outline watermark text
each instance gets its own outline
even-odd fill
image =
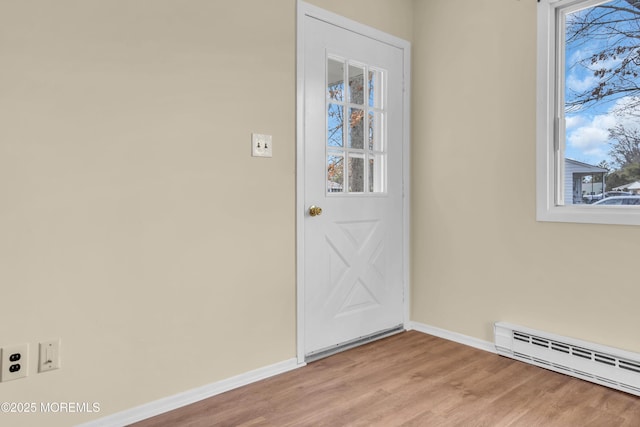
[[[96,402],[0,402],[0,413],[96,413],[100,412],[100,403]]]

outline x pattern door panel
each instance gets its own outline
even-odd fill
[[[384,292],[384,263],[385,247],[379,220],[372,221],[357,221],[351,222],[339,221],[330,226],[326,236],[327,248],[329,252],[330,266],[331,290],[327,300],[326,309],[334,312],[334,318],[354,314],[359,311],[380,307],[380,294]]]

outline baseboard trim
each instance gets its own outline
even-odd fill
[[[409,325],[410,328],[419,332],[432,335],[462,344],[493,353],[497,353],[495,347],[494,343],[482,340],[462,334],[417,322],[410,322]]]
[[[143,405],[79,425],[76,427],[119,427],[143,420],[199,401],[233,389],[302,367],[305,363],[299,364],[296,357],[288,360],[254,370],[220,381],[148,403]]]

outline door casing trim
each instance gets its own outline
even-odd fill
[[[403,321],[405,329],[409,329],[410,323],[410,214],[410,154],[410,94],[411,46],[409,42],[352,20],[298,0],[297,5],[296,71],[296,246],[297,336],[297,363],[305,363],[304,338],[305,325],[304,296],[304,226],[305,214],[304,197],[305,191],[304,168],[305,155],[304,144],[304,70],[304,25],[305,17],[311,17],[393,46],[402,50],[403,54],[403,100],[402,147],[403,157],[402,161],[403,201],[403,292],[404,306]]]

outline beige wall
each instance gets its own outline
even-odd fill
[[[104,416],[295,357],[295,0],[159,0],[0,0],[0,282],[1,286],[0,345],[31,343],[30,377],[0,384],[0,402],[99,402],[102,408],[99,414],[0,415],[0,424],[65,426]],[[316,0],[315,4],[355,17],[362,10],[361,21],[402,37],[411,38],[411,1],[384,0],[343,2]],[[54,337],[62,339],[62,370],[36,374],[37,342]],[[250,158],[250,133],[273,134],[273,159]]]
[[[14,426],[64,426],[103,416],[295,357],[295,1],[125,0],[0,0],[0,281],[1,285],[0,344],[31,343],[30,377],[0,385],[0,402],[100,402],[101,413],[84,415],[41,414],[1,417]],[[536,223],[534,202],[535,182],[535,1],[506,0],[312,0],[316,4],[413,42],[412,261],[412,320],[491,341],[491,322],[501,319],[640,352],[636,329],[640,289],[627,269],[598,267],[635,264],[640,229],[633,227]],[[37,341],[61,337],[63,369],[36,375]],[[269,133],[275,138],[273,159],[250,158],[251,132]],[[593,268],[584,268],[586,256],[593,256]]]
[[[341,15],[348,18],[365,24],[377,29],[409,41],[412,41],[413,19],[413,4],[414,0],[308,0],[307,3],[314,5]]]
[[[412,238],[412,319],[417,321],[492,342],[492,322],[501,320],[640,352],[638,337],[640,288],[636,276],[640,231],[639,227],[541,223],[535,221],[535,62],[536,2],[508,0],[416,0],[415,4],[414,43],[412,174]]]

